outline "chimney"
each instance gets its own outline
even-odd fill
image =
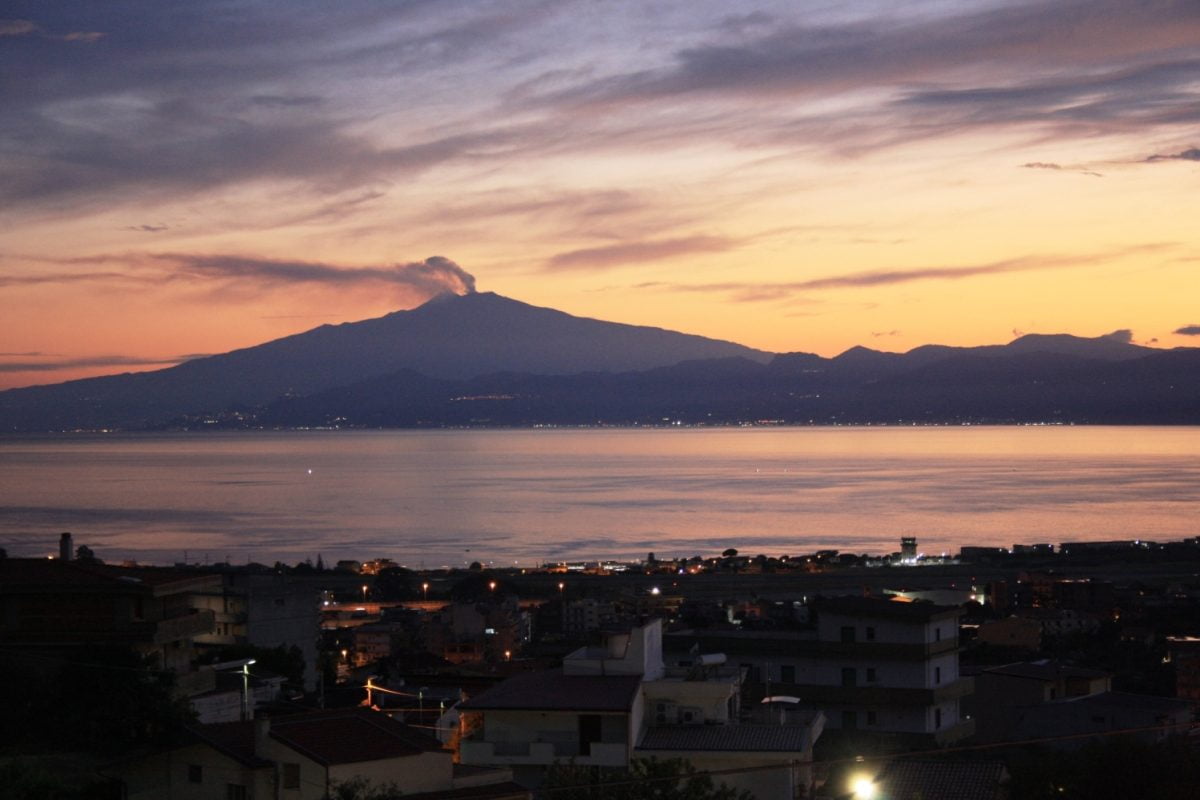
[[[69,532],[64,532],[60,535],[59,550],[59,558],[63,561],[70,561],[73,556],[73,549],[72,534]]]
[[[254,739],[253,746],[255,755],[261,758],[268,758],[268,748],[267,746],[270,734],[270,718],[264,714],[253,719],[253,725]]]

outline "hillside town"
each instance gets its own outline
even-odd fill
[[[829,550],[794,556],[747,555],[732,547],[717,555],[512,567],[476,562],[464,568],[409,569],[400,557],[265,565],[111,563],[64,532],[52,558],[0,557],[0,659],[5,697],[0,758],[0,796],[103,799],[396,798],[487,800],[566,797],[1011,799],[1051,797],[1190,797],[1200,777],[1196,748],[1200,731],[1200,538],[1162,544],[1138,540],[962,548],[957,554],[923,554],[916,538],[904,538],[895,554],[867,556]]]

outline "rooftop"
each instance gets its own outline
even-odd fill
[[[508,679],[461,704],[459,708],[465,711],[488,710],[538,710],[604,712],[630,712],[643,678],[639,675],[585,676],[565,675],[560,669],[517,675]]]
[[[906,760],[887,763],[875,781],[882,786],[886,797],[904,798],[919,797],[943,800],[995,800],[999,795],[1001,785],[1008,777],[1003,765],[998,762],[936,761]]]
[[[9,590],[24,591],[51,588],[58,591],[78,588],[89,591],[119,590],[123,592],[142,590],[158,595],[184,591],[220,583],[220,576],[205,573],[154,567],[127,567],[52,559],[0,558],[0,585]]]
[[[853,596],[821,597],[813,603],[818,613],[827,612],[838,614],[913,622],[928,622],[934,619],[951,617],[961,614],[961,609],[955,606],[942,606],[923,601],[902,601],[873,597]]]
[[[1063,679],[1099,679],[1111,677],[1110,673],[1098,670],[1076,667],[1055,661],[1041,660],[1040,661],[1018,662],[982,670],[983,674],[995,674],[1035,680],[1052,681]]]
[[[442,745],[435,738],[394,720],[383,713],[361,708],[327,710],[270,718],[270,737],[323,765],[343,764],[417,755],[421,753],[442,750]],[[254,755],[254,721],[191,726],[189,730],[193,735],[249,766],[260,766],[269,763]]]
[[[1098,711],[1105,710],[1117,711],[1127,709],[1164,714],[1184,712],[1197,706],[1196,702],[1187,699],[1146,695],[1112,691],[1065,699],[1061,702],[1091,707]]]

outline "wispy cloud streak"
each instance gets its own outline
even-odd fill
[[[0,361],[0,373],[39,372],[52,372],[85,369],[162,366],[173,365],[199,356],[193,355],[157,358],[116,355],[100,355],[83,358],[66,358],[54,360],[26,361],[22,360],[8,361]],[[43,354],[0,354],[0,356],[39,355]]]
[[[475,277],[447,257],[433,256],[422,261],[402,263],[387,267],[340,266],[326,263],[258,258],[240,256],[175,253],[102,255],[72,259],[64,261],[72,264],[121,263],[128,265],[126,270],[66,272],[0,276],[0,286],[26,286],[51,284],[135,282],[145,284],[192,283],[233,283],[265,289],[297,285],[352,286],[391,286],[403,288],[426,298],[445,292],[467,295],[476,291]]]
[[[826,290],[853,289],[864,289],[930,280],[962,280],[976,277],[1023,272],[1083,267],[1113,260],[1124,255],[1166,249],[1172,245],[1159,243],[1088,255],[1046,255],[1028,256],[972,265],[944,266],[875,270],[788,282],[719,282],[696,284],[684,284],[656,282],[639,284],[638,288],[661,288],[675,291],[728,293],[736,300],[746,302],[781,299],[796,293]]]
[[[735,243],[725,237],[707,236],[688,237],[657,241],[625,242],[600,247],[580,249],[556,254],[547,260],[547,269],[556,270],[605,269],[638,263],[668,259],[690,254],[728,251]]]

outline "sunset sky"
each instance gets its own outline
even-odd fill
[[[368,2],[9,2],[0,12],[0,389],[168,365],[193,355],[222,352],[315,327],[413,307],[439,291],[476,288],[583,316],[672,328],[771,350],[836,354],[856,344],[900,352],[924,343],[999,344],[1026,332],[1112,335],[1162,347],[1200,345],[1200,4],[1194,0],[912,1],[908,0],[608,2],[604,0]]]

